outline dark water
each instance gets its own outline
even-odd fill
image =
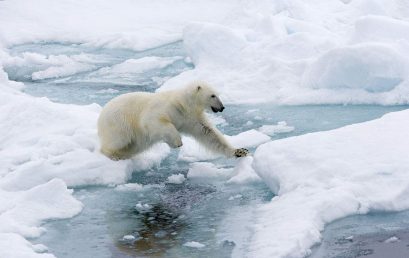
[[[313,254],[309,257],[314,258],[353,258],[357,257],[374,258],[404,258],[409,257],[409,211],[394,213],[374,213],[367,215],[353,216],[336,221],[327,226],[323,234],[323,240],[321,244],[313,248]]]

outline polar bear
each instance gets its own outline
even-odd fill
[[[223,136],[208,120],[204,111],[222,112],[225,108],[216,93],[210,86],[202,82],[195,82],[181,89],[154,93],[138,92],[124,94],[114,98],[106,104],[100,114],[98,121],[98,133],[101,145],[101,153],[113,160],[129,159],[134,155],[144,151],[157,142],[163,141],[173,148],[177,148],[182,146],[181,134],[189,135],[193,137],[210,150],[223,154],[228,157],[243,157],[249,153],[245,148],[235,149],[229,144]]]

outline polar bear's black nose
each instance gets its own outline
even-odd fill
[[[220,112],[222,112],[225,108],[223,105],[220,109]]]

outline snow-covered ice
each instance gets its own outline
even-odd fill
[[[288,124],[284,121],[280,121],[275,125],[265,125],[261,126],[258,130],[263,133],[268,135],[273,136],[276,134],[292,132],[295,128],[292,126],[286,125]]]
[[[168,147],[157,145],[155,149],[132,161],[113,162],[100,154],[96,132],[96,121],[100,109],[98,105],[79,106],[54,103],[45,98],[34,98],[18,91],[21,85],[8,80],[7,74],[0,70],[0,123],[2,124],[0,144],[0,188],[1,196],[0,235],[1,257],[39,257],[34,247],[20,237],[34,238],[39,236],[45,231],[40,226],[43,221],[48,219],[69,218],[79,213],[83,205],[72,197],[72,191],[66,187],[89,185],[104,185],[125,183],[133,169],[146,169],[155,164],[168,155],[169,151]],[[10,245],[12,250],[19,250],[22,252],[10,254]],[[44,253],[43,257],[53,257]]]
[[[277,195],[270,203],[261,206],[257,211],[257,216],[249,252],[260,257],[302,257],[310,253],[310,247],[321,240],[321,232],[326,224],[343,217],[355,214],[365,214],[372,211],[397,211],[409,208],[408,192],[409,188],[407,154],[406,150],[409,143],[409,111],[402,111],[388,114],[379,119],[330,131],[313,133],[271,142],[261,145],[254,154],[253,168]],[[272,234],[281,236],[272,238]]]
[[[132,241],[136,239],[135,236],[131,235],[125,235],[125,237],[124,235],[122,239],[126,241]]]
[[[185,243],[184,242],[183,246],[194,248],[201,248],[205,247],[205,245],[199,242],[194,241],[190,241]]]
[[[140,202],[138,202],[135,206],[135,207],[138,211],[142,213],[144,212],[148,212],[152,207],[152,206],[146,203],[144,204]]]
[[[37,237],[46,230],[40,226],[43,221],[49,219],[54,219],[69,218],[79,213],[83,205],[72,196],[72,190],[67,189],[66,183],[59,179],[54,179],[46,183],[40,184],[25,191],[5,191],[0,189],[1,194],[0,207],[1,214],[0,217],[0,257],[55,257],[49,254],[39,255],[46,250],[37,245],[32,245],[22,237],[31,238]]]
[[[299,0],[223,1],[147,1],[43,0],[35,1],[16,0],[0,2],[0,257],[55,257],[43,246],[31,244],[27,239],[37,237],[46,230],[40,226],[46,220],[74,217],[84,206],[72,196],[72,187],[92,185],[109,185],[119,192],[138,192],[150,187],[136,183],[127,184],[133,171],[151,169],[172,153],[166,144],[155,145],[152,149],[130,161],[114,162],[100,155],[95,124],[101,107],[96,104],[86,105],[58,104],[46,98],[35,98],[20,92],[25,85],[8,80],[6,71],[27,84],[60,78],[60,83],[80,73],[90,73],[92,78],[86,82],[111,82],[123,84],[150,70],[159,70],[183,60],[193,67],[174,77],[152,77],[165,90],[183,86],[190,80],[203,79],[215,86],[225,104],[377,104],[386,105],[409,104],[409,5],[403,0],[365,0],[316,0],[307,3]],[[409,112],[401,111],[374,121],[326,132],[310,134],[272,142],[270,136],[295,129],[285,124],[268,125],[259,114],[244,124],[247,131],[226,137],[236,147],[257,148],[256,155],[238,160],[234,167],[201,161],[216,160],[218,156],[207,152],[190,138],[183,138],[184,143],[177,160],[190,162],[186,180],[213,180],[236,186],[264,181],[277,196],[267,204],[260,204],[254,213],[255,226],[235,242],[243,245],[234,249],[233,254],[262,257],[301,257],[309,254],[311,246],[320,241],[324,225],[338,218],[375,211],[394,211],[409,208],[406,152]],[[20,44],[35,43],[46,48],[50,42],[87,47],[96,50],[104,48],[139,51],[149,49],[177,41],[182,42],[189,56],[130,56],[106,67],[99,66],[108,61],[104,55],[85,53],[38,53],[26,51],[14,56],[12,48]],[[228,123],[222,118],[211,115],[211,120],[221,128]],[[117,94],[119,90],[110,88],[97,91],[96,95]],[[152,205],[139,203],[135,207],[141,211],[148,211]],[[181,182],[181,174],[169,178],[169,182]]]
[[[398,237],[394,236],[393,236],[389,238],[384,241],[386,243],[394,243],[400,241]]]
[[[296,0],[286,1],[252,1],[244,3],[240,1],[197,1],[187,4],[182,1],[174,1],[171,8],[164,1],[144,1],[135,3],[122,0],[116,3],[88,0],[80,4],[69,0],[60,1],[56,4],[45,0],[35,4],[19,0],[11,2],[3,2],[0,11],[0,30],[2,34],[2,45],[6,47],[27,42],[68,42],[90,46],[143,50],[182,39],[194,68],[166,81],[162,89],[181,87],[187,81],[200,78],[205,79],[217,87],[226,103],[249,103],[272,102],[279,104],[365,103],[390,104],[408,104],[408,58],[407,33],[409,25],[407,6],[398,0],[361,1],[318,0],[308,4]],[[38,56],[34,59],[52,63],[56,60],[66,60],[65,64],[57,64],[33,73],[33,79],[51,78],[89,70],[94,67],[91,61],[72,56]],[[145,57],[141,60],[132,58],[110,69],[103,69],[95,73],[128,72],[133,69],[140,72],[150,67],[161,67],[172,61],[157,57]],[[7,56],[7,51],[1,55]]]
[[[184,175],[180,173],[178,174],[174,174],[168,177],[167,179],[168,183],[175,184],[179,184],[183,183],[186,179]]]
[[[183,140],[184,144],[181,148],[179,155],[179,160],[192,161],[190,162],[197,161],[212,160],[221,157],[221,155],[211,152],[206,149],[194,139],[190,137],[183,137],[182,142]],[[226,139],[231,143],[233,147],[238,148],[250,148],[255,147],[270,140],[270,137],[267,135],[254,129],[250,129],[252,130],[245,131],[233,136],[225,135]]]
[[[261,179],[253,169],[252,167],[253,157],[249,156],[249,157],[240,158],[240,159],[235,166],[233,172],[233,176],[228,179],[226,183],[241,184],[247,184],[254,183],[262,181]]]
[[[408,49],[407,42],[408,18],[404,14],[408,7],[398,1],[377,1],[371,5],[369,1],[353,1],[346,3],[339,1],[316,1],[307,4],[294,0],[289,2],[277,1],[265,1],[249,2],[244,13],[236,13],[234,21],[217,24],[203,23],[192,23],[185,27],[183,36],[185,46],[196,68],[185,72],[166,82],[163,88],[177,87],[181,81],[193,78],[210,78],[211,83],[217,86],[222,93],[222,97],[229,103],[273,102],[279,104],[367,103],[388,104],[408,104]]]
[[[166,57],[149,56],[136,59],[128,59],[122,62],[123,63],[116,64],[110,67],[104,67],[97,70],[89,74],[89,81],[94,82],[109,82],[123,84],[127,83],[131,84],[135,82],[141,74],[155,69],[162,69],[170,65],[176,61],[181,60],[183,57]]]
[[[137,192],[142,191],[148,187],[138,183],[127,183],[125,184],[118,185],[114,188],[118,191],[133,191]]]
[[[229,168],[218,168],[215,164],[208,162],[195,162],[190,164],[190,167],[188,171],[187,178],[191,179],[200,180],[202,181],[208,179],[215,179],[217,180],[230,178],[231,177],[233,173],[233,169]]]

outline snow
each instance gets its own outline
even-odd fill
[[[341,0],[241,1],[237,0],[217,1],[152,1],[42,0],[34,1],[16,0],[0,2],[0,257],[55,257],[43,246],[33,245],[25,239],[37,237],[45,231],[40,224],[49,219],[69,218],[81,212],[82,204],[73,198],[71,187],[91,185],[113,185],[117,191],[142,191],[144,186],[126,183],[133,171],[145,170],[157,165],[172,152],[166,144],[158,144],[132,160],[113,162],[100,154],[95,124],[101,107],[95,104],[82,106],[55,103],[45,98],[35,98],[20,92],[24,85],[9,80],[6,71],[13,75],[30,74],[29,78],[17,78],[23,81],[52,79],[95,70],[104,57],[87,54],[43,54],[28,52],[12,58],[10,48],[19,44],[56,42],[91,47],[143,50],[182,40],[188,56],[185,60],[195,67],[167,80],[159,91],[184,86],[188,81],[202,79],[215,86],[225,104],[260,103],[287,104],[371,104],[392,105],[409,103],[409,6],[401,0]],[[220,167],[207,161],[219,157],[207,152],[192,139],[184,136],[178,159],[191,162],[187,176],[189,180],[214,179],[233,184],[245,184],[263,181],[278,195],[270,203],[257,207],[251,241],[246,247],[247,256],[262,257],[301,257],[310,253],[311,246],[320,241],[324,225],[345,216],[373,211],[394,211],[409,208],[407,148],[409,144],[409,112],[401,111],[374,121],[326,132],[315,133],[272,142],[269,136],[295,129],[285,124],[267,125],[226,138],[236,147],[257,148],[254,157],[240,158],[234,168]],[[143,57],[133,56],[126,61],[94,72],[95,78],[106,80],[119,76],[132,80],[136,74],[163,68],[183,58],[154,56]],[[142,212],[150,209],[150,204],[137,203],[135,207]],[[210,119],[220,126],[226,125],[226,121],[216,116]],[[182,179],[179,174],[168,180],[178,182]],[[97,93],[117,93],[114,89]],[[196,242],[187,242],[196,247],[203,244]],[[30,73],[22,73],[20,69],[30,69]],[[253,120],[263,120],[259,115]],[[251,120],[246,125],[255,125]]]
[[[208,162],[196,162],[190,163],[189,169],[187,174],[187,178],[196,182],[210,182],[208,181],[230,184],[241,185],[252,184],[262,182],[261,178],[260,178],[252,168],[253,157],[249,156],[238,159],[238,160],[233,168],[229,167],[224,167]]]
[[[48,251],[48,250],[47,246],[46,246],[42,244],[35,244],[37,245],[33,245],[33,250],[38,253],[44,253]]]
[[[379,119],[326,132],[320,132],[269,142],[258,147],[254,155],[253,168],[277,196],[272,199],[270,203],[261,206],[256,212],[257,216],[250,247],[248,253],[262,257],[303,257],[310,253],[311,246],[321,240],[321,232],[326,224],[343,217],[355,214],[365,214],[372,211],[397,211],[409,208],[409,183],[407,173],[409,167],[406,150],[409,143],[409,111],[405,111],[390,113]]]
[[[196,180],[203,181],[207,179],[226,180],[226,179],[231,177],[233,170],[234,169],[228,168],[220,168],[215,165],[215,164],[208,162],[193,162],[195,163],[191,163],[188,171],[187,178],[190,179]]]
[[[135,206],[136,210],[142,213],[149,212],[147,211],[151,210],[152,206],[148,204],[144,203],[146,204],[144,204],[140,202],[138,202]]]
[[[169,148],[165,145],[156,145],[149,151],[131,161],[124,161],[114,162],[100,154],[96,132],[96,121],[101,107],[95,104],[87,106],[66,105],[53,103],[46,98],[33,98],[15,91],[15,94],[0,94],[0,107],[3,111],[0,115],[0,119],[4,132],[1,136],[0,154],[1,160],[0,170],[3,177],[0,181],[0,186],[4,189],[26,189],[45,182],[54,178],[61,178],[70,186],[109,184],[117,184],[125,182],[133,169],[146,169],[156,164],[169,153]],[[31,171],[41,171],[41,176]]]
[[[241,199],[242,197],[242,195],[241,194],[237,194],[239,195],[232,196],[227,199],[230,201],[232,201],[236,199]]]
[[[286,122],[285,121],[281,121],[276,124],[278,125],[265,125],[261,126],[258,130],[263,133],[272,136],[282,133],[286,133],[294,131],[295,128],[292,126],[288,126]]]
[[[180,150],[178,158],[180,160],[193,162],[198,161],[212,160],[221,157],[221,155],[211,152],[204,147],[200,144],[194,139],[190,137],[184,136],[182,139],[183,145]],[[254,129],[250,129],[252,130],[245,131],[236,135],[231,136],[227,135],[224,135],[227,140],[233,147],[238,148],[250,148],[255,147],[270,140],[269,136],[258,131]]]
[[[331,50],[321,56],[309,67],[304,75],[304,83],[306,87],[319,88],[350,89],[363,89],[368,92],[387,92],[392,90],[404,80],[406,60],[396,51],[389,46],[377,43],[364,43],[351,46]]]
[[[108,185],[125,183],[129,178],[132,171],[147,169],[157,164],[170,153],[169,146],[158,144],[147,152],[129,161],[114,162],[100,154],[96,130],[96,122],[101,107],[95,104],[84,106],[80,106],[54,103],[45,98],[34,98],[18,91],[22,87],[21,83],[9,81],[6,73],[0,68],[0,123],[2,124],[0,138],[0,247],[0,257],[54,257],[49,254],[37,254],[38,248],[28,243],[24,238],[32,238],[40,236],[46,230],[40,226],[44,220],[67,218],[73,217],[81,211],[83,205],[72,197],[72,191],[66,187],[90,185]]]
[[[248,148],[255,147],[270,140],[270,137],[267,135],[257,131],[258,130],[250,129],[252,130],[245,131],[237,135],[231,136],[226,136],[227,140],[236,148]]]
[[[132,241],[136,239],[135,236],[131,235],[125,235],[124,237],[123,235],[123,240],[128,241]]]
[[[136,2],[124,0],[114,2],[106,1],[89,0],[78,2],[71,0],[64,0],[57,3],[49,0],[44,0],[34,3],[22,0],[2,2],[0,10],[0,28],[3,45],[20,44],[26,42],[36,42],[43,41],[85,43],[91,46],[119,48],[129,48],[140,50],[153,47],[180,39],[183,27],[190,20],[217,22],[221,20],[231,12],[230,10],[238,5],[236,1],[212,2],[201,0],[190,3],[180,0],[174,1],[170,7],[167,2],[159,1],[140,1]]]
[[[5,191],[0,189],[1,196],[0,207],[0,257],[55,257],[49,254],[40,255],[35,252],[45,252],[44,246],[32,245],[22,237],[30,238],[37,237],[46,230],[40,226],[43,221],[48,219],[69,218],[79,213],[82,209],[82,204],[72,196],[72,190],[67,189],[66,183],[59,179],[53,179],[46,183],[34,187],[25,191]]]
[[[98,94],[107,94],[105,93],[111,94],[118,93],[119,91],[115,89],[109,88],[107,89],[102,90],[95,92]]]
[[[182,59],[182,57],[166,57],[148,56],[137,59],[128,59],[121,63],[113,65],[112,67],[104,67],[96,71],[89,74],[91,78],[90,81],[97,82],[106,82],[108,81],[116,83],[123,83],[125,82],[134,83],[140,74],[147,72],[154,69],[161,69],[166,67],[170,65],[176,61]]]
[[[205,247],[205,245],[199,242],[194,241],[190,241],[185,243],[184,242],[183,246],[194,248],[201,248]]]
[[[238,11],[231,20],[218,24],[202,22],[192,23],[185,27],[183,34],[184,43],[195,68],[168,80],[161,89],[176,88],[183,82],[196,78],[206,79],[221,92],[222,99],[229,103],[261,103],[268,102],[278,104],[337,104],[342,103],[391,105],[408,103],[408,39],[407,34],[409,22],[406,10],[399,1],[354,1],[346,4],[340,1],[317,1],[307,4],[297,0],[290,1],[257,1],[249,2],[244,13]]]
[[[393,236],[389,238],[384,241],[386,243],[394,243],[400,241],[400,239],[398,238],[399,237]]]
[[[144,188],[144,185],[137,183],[126,183],[128,184],[124,184],[118,185],[114,188],[118,191],[133,191],[138,192],[144,190],[145,187],[146,189],[146,185]]]
[[[261,179],[252,168],[253,157],[249,156],[248,157],[244,157],[239,159],[234,168],[233,172],[233,176],[228,179],[227,182],[229,184],[248,184],[260,182],[262,181]]]
[[[36,245],[33,245],[20,235],[12,233],[2,233],[0,236],[0,256],[2,257],[37,258],[55,258],[55,256],[51,254],[45,253],[37,253]]]
[[[18,75],[18,69],[22,69],[24,67],[29,67],[33,69],[31,77],[32,80],[39,80],[53,78],[57,78],[72,75],[81,72],[91,71],[91,70],[95,69],[95,65],[97,57],[93,55],[82,54],[70,55],[48,55],[48,56],[36,53],[28,52],[24,52],[22,56],[12,57],[7,56],[2,62],[5,69],[12,67]]]
[[[117,2],[87,0],[80,3],[70,0],[65,0],[55,3],[49,0],[42,0],[34,4],[23,0],[11,1],[2,1],[0,11],[0,28],[3,47],[30,42],[64,42],[68,44],[81,44],[85,46],[143,50],[179,40],[182,40],[194,68],[166,81],[161,89],[180,87],[193,79],[204,79],[217,87],[226,103],[249,103],[272,102],[278,104],[366,103],[387,105],[408,103],[408,34],[409,22],[407,5],[398,0],[390,1],[383,0],[331,1],[316,0],[308,4],[298,0],[282,1],[210,1],[199,0],[187,3],[181,0],[173,1],[171,8],[166,1],[141,1],[135,2],[124,0]],[[32,73],[33,80],[57,77],[94,69],[93,63],[70,56],[39,57],[45,59],[65,58],[67,62],[61,65],[53,65]],[[116,65],[118,70],[124,72],[135,68],[138,72],[146,69],[136,57]],[[167,62],[163,60],[153,65],[162,65]],[[152,60],[159,57],[144,57]]]
[[[128,73],[142,73],[149,70],[154,69],[158,69],[163,68],[171,64],[175,61],[180,59],[183,57],[159,57],[152,56],[148,57],[144,57],[139,59],[129,59],[125,61],[110,68],[110,72],[113,73],[125,74]],[[102,73],[102,70],[99,71]]]
[[[186,179],[184,175],[179,173],[180,174],[175,174],[168,177],[167,179],[168,183],[175,184],[182,184]]]

